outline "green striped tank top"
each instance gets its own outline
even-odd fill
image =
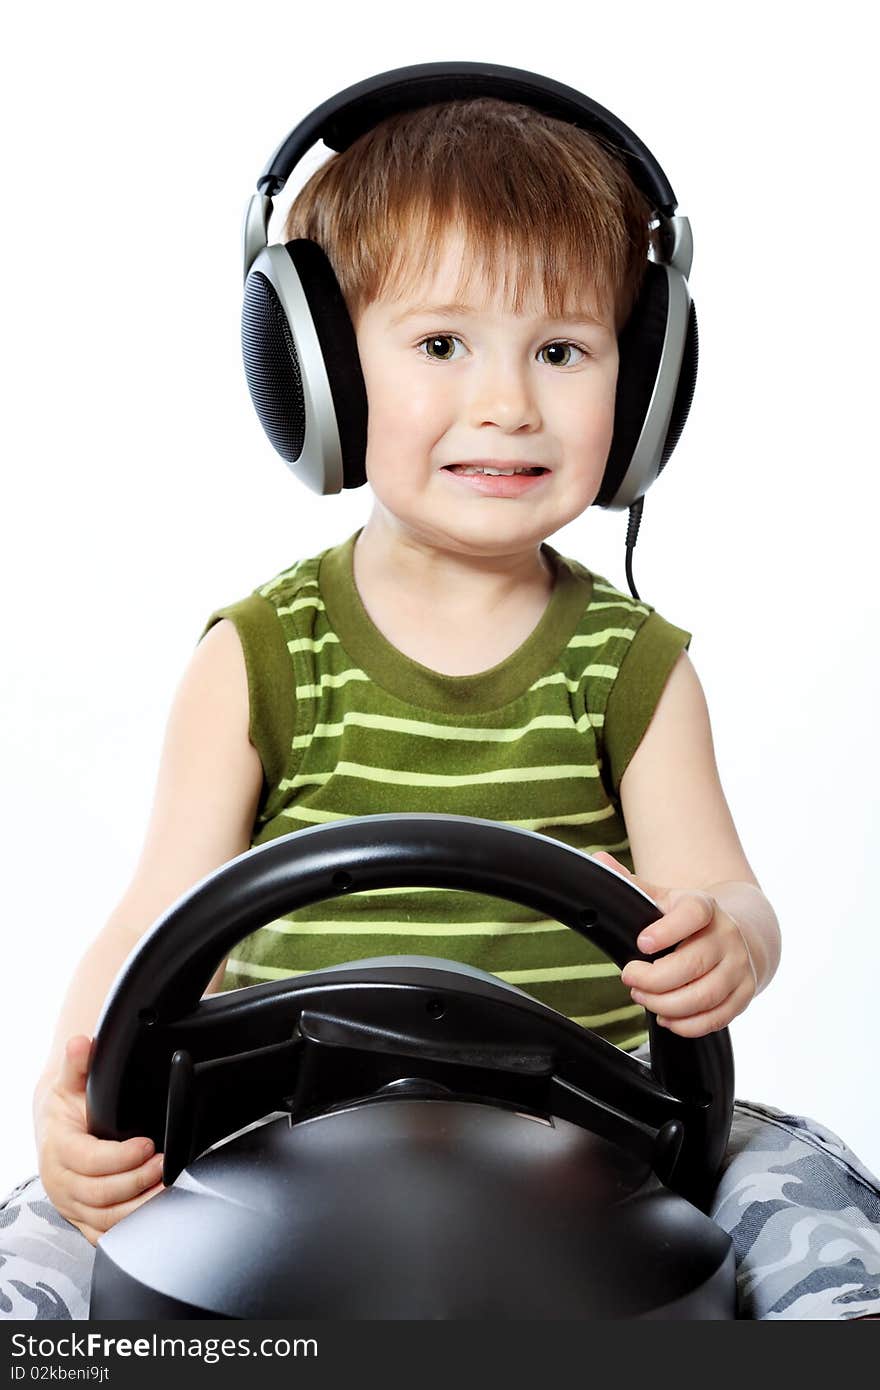
[[[543,616],[529,637],[504,662],[477,674],[453,677],[423,666],[393,647],[369,618],[354,583],[353,554],[359,530],[343,543],[294,564],[240,601],[213,612],[204,631],[225,616],[236,625],[245,656],[250,700],[250,737],[263,762],[264,782],[251,839],[252,846],[315,824],[379,813],[429,812],[480,817],[539,832],[588,853],[606,849],[633,868],[619,797],[620,779],[645,730],[670,671],[691,635],[545,543],[541,549],[555,571],[555,585]],[[619,980],[620,970],[590,942],[535,910],[489,896],[447,889],[393,888],[357,893],[303,908],[267,923],[232,950],[221,986],[227,990],[360,958],[402,953],[451,958],[487,970],[629,1051],[647,1039],[645,1014]]]

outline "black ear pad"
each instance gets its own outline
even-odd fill
[[[613,436],[602,484],[593,505],[607,505],[615,496],[631,462],[648,413],[659,370],[668,316],[668,281],[666,269],[657,263],[648,262],[640,294],[618,341],[619,363]],[[693,396],[696,378],[697,336],[695,309],[691,301],[684,353],[670,420],[657,469],[658,475],[671,454],[683,429]]]
[[[630,464],[647,415],[660,363],[668,313],[668,289],[665,269],[648,261],[640,293],[618,340],[619,362],[613,436],[602,484],[594,505],[604,505],[614,497]]]
[[[368,414],[366,388],[361,369],[355,330],[339,284],[329,260],[321,247],[311,240],[300,238],[286,243],[285,248],[296,269],[311,313],[325,365],[338,427],[343,464],[343,488],[356,488],[366,483],[365,462]]]

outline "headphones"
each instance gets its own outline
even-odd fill
[[[696,316],[687,281],[693,257],[689,219],[675,215],[677,200],[664,172],[646,146],[613,114],[576,90],[529,71],[483,63],[425,63],[388,71],[348,87],[316,108],[289,133],[268,162],[247,205],[243,229],[244,293],[241,342],[250,396],[267,437],[294,474],[312,490],[324,496],[366,483],[367,399],[352,321],[328,258],[316,243],[305,238],[268,246],[268,226],[274,202],[301,158],[320,138],[334,152],[348,148],[360,135],[396,112],[446,101],[486,96],[518,102],[602,136],[614,147],[653,210],[654,243],[640,294],[618,340],[619,364],[613,436],[602,484],[594,504],[617,510],[628,508],[637,532],[642,498],[670,457],[687,419],[696,381],[698,349]]]

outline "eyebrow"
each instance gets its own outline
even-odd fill
[[[456,301],[444,304],[424,303],[409,306],[391,319],[391,323],[396,326],[410,317],[428,315],[472,315],[480,311],[464,303]],[[597,318],[586,308],[579,307],[557,318],[547,319],[548,322],[572,322],[589,324],[601,328],[608,328],[607,324]]]

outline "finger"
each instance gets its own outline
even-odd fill
[[[721,942],[705,930],[680,943],[674,951],[652,962],[638,960],[628,961],[620,975],[623,985],[643,993],[648,992],[654,995],[661,995],[694,982],[709,974],[724,958],[724,952]]]
[[[600,851],[592,854],[592,859],[603,862],[608,867],[609,867],[629,878],[635,877],[629,869],[608,852],[604,851]]]
[[[657,1015],[672,1019],[678,1019],[706,1012],[720,1005],[740,983],[741,977],[731,970],[728,962],[722,960],[715,968],[697,980],[679,988],[664,992],[636,989],[631,991],[633,1000]]]
[[[94,1210],[117,1206],[134,1199],[156,1183],[161,1175],[163,1158],[161,1154],[154,1154],[149,1161],[130,1171],[99,1176],[84,1176],[79,1173],[71,1173],[70,1190],[72,1197],[84,1207]]]
[[[655,902],[659,903],[669,891],[664,887],[650,882],[638,876],[617,860],[609,852],[601,851],[590,856],[637,887]]]
[[[681,1019],[674,1019],[660,1014],[657,1019],[658,1024],[682,1037],[695,1038],[716,1032],[725,1027],[746,1008],[752,996],[747,984],[740,984],[722,1003],[710,1010]]]
[[[91,1040],[85,1035],[78,1035],[67,1040],[61,1063],[57,1083],[60,1088],[75,1093],[85,1093],[91,1045]]]
[[[155,1152],[155,1145],[148,1137],[142,1136],[123,1141],[100,1140],[84,1131],[67,1130],[59,1141],[57,1153],[59,1164],[79,1175],[91,1178],[131,1172],[150,1160]]]
[[[94,1213],[96,1227],[102,1234],[145,1203],[166,1190],[162,1182],[157,1182],[146,1191],[133,1200],[111,1208],[106,1208]]]
[[[102,1233],[91,1226],[87,1223],[76,1220],[67,1217],[71,1224],[75,1226],[86,1238],[95,1247]]]
[[[647,954],[653,954],[686,939],[706,927],[714,918],[716,907],[715,900],[708,894],[700,890],[671,890],[666,896],[664,916],[644,929],[639,935],[636,944],[639,949]]]
[[[108,1229],[147,1199],[163,1189],[161,1179],[162,1157],[161,1153],[147,1166],[136,1182],[121,1186],[117,1178],[91,1179],[84,1180],[85,1186],[76,1185],[71,1193],[70,1206],[77,1219],[102,1232]],[[130,1179],[132,1175],[123,1175]]]

